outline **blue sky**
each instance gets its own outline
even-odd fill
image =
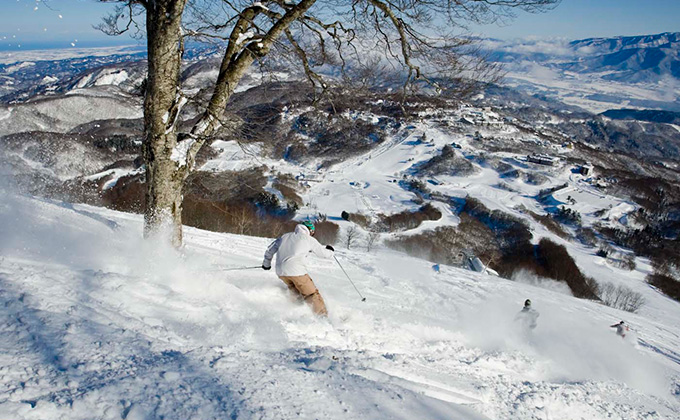
[[[517,19],[503,26],[495,25],[475,26],[470,29],[480,35],[504,39],[523,37],[560,37],[574,39],[604,36],[649,34],[674,31],[680,31],[680,0],[564,0],[556,9],[546,13],[534,15],[520,12]],[[68,48],[73,44],[80,47],[119,44],[136,44],[141,42],[126,36],[114,38],[105,35],[93,28],[113,6],[93,0],[0,0],[0,49]]]
[[[572,39],[626,35],[638,35],[680,31],[680,0],[563,0],[558,7],[548,12],[539,14],[519,13],[516,19],[504,26],[494,25],[476,26],[470,29],[485,36],[506,39],[529,37],[558,37]]]
[[[0,49],[17,49],[20,44],[22,49],[49,48],[64,48],[71,47],[71,43],[81,47],[129,44],[135,44],[140,42],[127,36],[119,37],[110,37],[93,28],[109,11],[113,10],[113,5],[91,0],[0,0]]]

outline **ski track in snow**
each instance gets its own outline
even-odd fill
[[[436,274],[430,263],[382,249],[372,253],[338,250],[338,257],[368,301],[362,303],[334,261],[311,258],[311,273],[329,306],[330,320],[316,319],[305,305],[289,300],[285,287],[272,273],[259,270],[219,271],[228,268],[259,265],[269,240],[185,229],[185,246],[181,253],[141,241],[142,217],[83,205],[71,205],[4,194],[0,214],[0,419],[87,419],[198,418],[271,419],[314,418],[353,419],[673,419],[680,413],[677,315],[664,318],[629,314],[548,290],[444,266]],[[531,334],[521,333],[511,321],[526,296],[530,296],[541,314],[538,328]],[[621,340],[607,326],[622,317],[635,327],[639,341]],[[650,314],[678,312],[678,304],[660,296],[647,302]]]

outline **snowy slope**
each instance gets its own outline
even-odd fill
[[[233,267],[258,266],[269,240],[186,229],[186,244],[182,254],[141,241],[141,217],[97,208],[19,197],[3,192],[0,207],[0,338],[0,419],[119,419],[188,418],[477,419],[673,419],[680,414],[679,304],[653,293],[646,304],[650,312],[633,315],[544,289],[447,267],[436,273],[427,262],[384,250],[371,253],[340,250],[336,254],[367,299],[363,304],[334,261],[311,259],[311,273],[330,307],[330,320],[315,319],[308,308],[287,298],[285,287],[272,273],[260,270],[222,271]],[[541,313],[538,329],[527,335],[511,321],[527,296]],[[636,331],[627,341],[617,337],[608,326],[623,317]]]
[[[99,86],[94,88],[84,89],[74,89],[64,96],[40,98],[29,102],[13,104],[0,104],[0,136],[16,133],[32,131],[66,132],[80,125],[99,119],[123,119],[142,118],[142,100],[126,93],[115,86]]]
[[[215,141],[212,146],[220,153],[218,157],[207,162],[201,169],[207,171],[240,170],[248,167],[266,165],[274,172],[294,174],[308,188],[301,193],[307,206],[300,209],[299,215],[313,217],[320,213],[338,218],[341,211],[358,212],[371,216],[381,213],[390,214],[420,207],[412,201],[417,195],[406,190],[398,181],[415,177],[426,183],[429,190],[449,196],[463,198],[470,196],[480,200],[492,210],[499,209],[525,220],[538,232],[537,241],[543,236],[556,237],[519,209],[520,205],[541,215],[563,206],[582,213],[584,226],[601,223],[609,216],[614,226],[624,225],[628,214],[637,211],[638,205],[628,200],[606,194],[594,187],[594,177],[587,177],[571,172],[576,167],[565,160],[572,151],[555,144],[542,141],[558,160],[553,168],[529,163],[519,146],[517,152],[500,152],[488,153],[485,140],[473,140],[472,133],[477,132],[502,142],[511,151],[516,144],[539,142],[533,134],[518,133],[515,127],[505,124],[491,128],[479,126],[447,128],[446,124],[454,125],[466,110],[444,110],[445,116],[424,118],[419,122],[404,126],[371,151],[345,160],[328,168],[318,169],[320,162],[310,162],[304,165],[259,156],[262,143],[251,143],[242,148],[233,141]],[[468,160],[474,167],[476,172],[467,176],[438,175],[426,178],[417,173],[418,166],[441,154],[443,146],[456,144],[455,154]],[[512,169],[543,178],[545,182],[537,185],[527,182],[521,177],[507,177],[489,164],[491,160],[502,163]],[[431,229],[438,226],[457,224],[457,216],[451,215],[448,206],[438,206],[447,216],[437,221],[425,222],[420,230]],[[542,189],[559,186],[566,183],[567,187],[555,193],[549,204],[539,202],[536,197]],[[594,216],[597,210],[606,210],[605,216]],[[510,190],[498,187],[504,183]]]

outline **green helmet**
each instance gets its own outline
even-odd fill
[[[527,299],[524,304],[525,308],[527,306],[531,306],[531,300],[529,299]]]
[[[312,235],[315,231],[315,227],[312,221],[304,221],[302,224],[306,227],[307,227],[311,234],[312,232]]]

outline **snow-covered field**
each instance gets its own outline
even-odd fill
[[[310,259],[310,271],[328,304],[331,319],[316,319],[305,305],[289,300],[285,287],[271,271],[227,269],[260,265],[268,240],[185,229],[185,247],[181,253],[141,239],[141,217],[87,206],[39,200],[3,192],[0,207],[0,419],[151,419],[160,418],[315,419],[672,419],[680,416],[680,305],[643,285],[635,272],[627,280],[649,290],[646,307],[638,316],[541,288],[444,266],[437,273],[429,263],[383,249],[372,251],[338,249],[337,256],[368,301],[363,303],[334,260]],[[523,332],[512,320],[527,297],[541,314],[538,327],[532,333]],[[624,318],[635,332],[622,341],[608,326]],[[600,276],[622,277],[622,272],[603,266]]]

